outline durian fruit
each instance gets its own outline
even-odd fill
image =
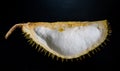
[[[106,39],[108,35],[109,30],[108,28],[108,24],[107,20],[102,20],[98,21],[76,21],[58,22],[32,22],[17,24],[12,27],[8,32],[5,37],[7,39],[12,32],[17,28],[21,28],[22,31],[27,39],[30,39],[27,41],[31,43],[34,48],[37,48],[37,50],[42,52],[42,51],[47,55],[52,57],[53,58],[57,57],[58,60],[59,58],[65,60],[69,59],[73,59],[77,58],[82,59],[79,57],[83,57],[84,59],[84,55],[88,54],[88,56],[90,56],[89,52],[91,51],[94,55],[94,51],[99,50],[100,50],[99,47]]]

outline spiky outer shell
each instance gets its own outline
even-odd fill
[[[108,39],[104,40],[104,42],[104,43],[101,44],[101,46],[99,46],[98,48],[98,46],[90,51],[76,58],[67,58],[59,56],[56,55],[52,53],[45,49],[44,50],[44,46],[39,45],[41,44],[36,43],[36,41],[34,41],[34,37],[31,38],[31,33],[29,32],[25,32],[27,31],[31,31],[26,29],[27,28],[31,27],[32,29],[33,27],[38,25],[38,22],[36,23],[32,23],[28,22],[30,23],[25,24],[27,23],[18,24],[14,25],[6,35],[5,38],[7,39],[10,34],[17,28],[23,29],[22,30],[22,31],[24,35],[24,36],[28,41],[31,45],[33,48],[34,46],[36,50],[37,49],[38,52],[44,52],[45,55],[48,55],[48,57],[52,57],[53,59],[56,58],[57,60],[60,59],[63,61],[68,59],[72,59],[81,60],[85,58],[85,54],[86,55],[90,57],[97,52],[100,51],[100,47],[102,47],[103,44],[104,44],[105,44],[105,42],[106,40]],[[106,35],[110,34],[111,32],[111,31],[107,25],[106,23],[108,22],[106,20],[102,21],[106,24],[104,25],[107,29]],[[49,22],[39,22],[40,23],[44,23],[39,25],[43,25],[45,23],[49,24],[47,23]],[[45,27],[48,27],[48,25],[45,25]],[[72,24],[68,25],[71,27]],[[86,25],[81,25],[84,26]],[[76,21],[75,23],[77,23]],[[29,25],[29,27],[27,26]]]

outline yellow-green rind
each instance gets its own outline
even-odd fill
[[[28,34],[24,32],[23,31],[24,36],[28,41],[29,44],[33,47],[39,52],[44,52],[42,53],[46,56],[47,54],[47,56],[53,58],[51,59],[60,60],[62,62],[66,61],[67,63],[68,60],[72,61],[76,60],[77,61],[81,61],[85,59],[87,55],[87,57],[92,57],[92,56],[100,51],[101,51],[101,47],[104,47],[106,44],[108,40],[109,42],[109,38],[108,38],[111,34],[112,31],[110,25],[108,25],[107,28],[108,30],[107,35],[108,35],[106,39],[107,40],[103,40],[105,41],[99,46],[85,54],[76,58],[66,59],[68,58],[62,58],[58,56],[56,56],[56,55],[51,53],[43,48],[43,47],[39,45],[35,42],[34,42],[32,38],[30,38],[29,34]]]

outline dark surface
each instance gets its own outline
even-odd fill
[[[22,71],[28,71],[32,70],[32,71],[49,70],[62,70],[67,69],[74,70],[78,69],[79,70],[83,69],[96,70],[105,70],[103,69],[109,70],[107,69],[113,70],[113,66],[115,66],[117,62],[117,59],[119,56],[117,52],[119,47],[118,44],[120,43],[115,40],[118,37],[115,35],[119,35],[118,29],[119,27],[118,21],[119,13],[118,2],[114,0],[115,1],[109,0],[18,0],[11,2],[13,1],[7,0],[3,0],[5,1],[0,1],[0,64],[2,65],[3,71],[7,69],[11,70]],[[22,36],[21,38],[20,32],[18,31],[15,32],[19,32],[19,34],[14,34],[7,40],[4,39],[4,36],[9,29],[15,24],[18,23],[29,22],[50,21],[48,22],[59,21],[90,21],[103,20],[106,19],[109,21],[113,31],[112,36],[110,39],[110,40],[109,44],[108,42],[104,49],[98,53],[96,53],[93,57],[89,58],[84,59],[86,60],[80,61],[76,61],[72,62],[68,61],[69,62],[63,62],[63,63],[59,61],[53,60],[52,59],[47,57],[40,53],[38,53],[32,48],[30,48],[30,45],[26,44],[26,42]]]

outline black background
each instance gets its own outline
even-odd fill
[[[22,71],[26,71],[33,70],[31,71],[50,70],[59,70],[70,69],[76,70],[76,69],[80,70],[82,69],[97,70],[101,70],[108,69],[113,70],[113,66],[117,65],[116,64],[118,55],[117,50],[120,47],[116,45],[120,43],[115,41],[115,40],[117,37],[115,33],[119,36],[118,31],[119,23],[118,25],[119,18],[117,18],[119,15],[119,9],[118,2],[115,0],[18,0],[14,1],[6,0],[2,1],[2,0],[0,2],[0,41],[1,39],[0,46],[0,63],[2,66],[1,68],[5,69],[14,70],[18,71],[18,70]],[[30,45],[26,44],[26,41],[24,41],[23,37],[18,37],[21,35],[16,34],[12,35],[14,36],[7,40],[4,39],[4,36],[6,33],[14,24],[26,22],[36,22],[45,21],[49,22],[60,21],[90,21],[103,20],[106,19],[109,21],[113,32],[111,37],[110,38],[110,42],[106,45],[104,49],[98,53],[96,53],[93,57],[89,58],[84,59],[86,60],[81,61],[77,61],[71,62],[72,61],[64,62],[62,64],[62,62],[54,60],[45,56],[31,48],[30,47],[29,49]],[[87,67],[91,67],[90,69]],[[114,39],[112,38],[115,37]]]

